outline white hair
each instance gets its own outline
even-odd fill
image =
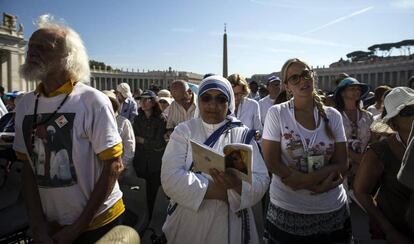
[[[53,16],[49,14],[45,14],[38,17],[36,24],[38,27],[38,29],[55,29],[64,32],[65,38],[65,50],[67,51],[67,55],[64,61],[65,70],[69,72],[70,76],[74,81],[78,81],[89,82],[90,72],[89,63],[89,59],[87,54],[86,49],[81,38],[80,38],[79,34],[65,24],[63,19],[56,21]]]

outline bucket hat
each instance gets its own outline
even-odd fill
[[[360,99],[362,99],[367,96],[367,95],[369,92],[369,87],[367,84],[359,82],[357,79],[350,77],[348,77],[340,81],[334,92],[334,98],[337,99],[338,97],[345,88],[349,86],[354,85],[360,86],[361,90],[361,94]]]

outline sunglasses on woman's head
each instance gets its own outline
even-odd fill
[[[201,101],[205,103],[207,103],[213,100],[217,103],[222,104],[227,103],[228,101],[227,97],[225,95],[221,95],[213,96],[209,94],[203,94],[200,98]]]
[[[402,117],[406,117],[413,116],[414,114],[414,106],[412,105],[413,106],[408,106],[403,109],[399,112],[399,115]]]

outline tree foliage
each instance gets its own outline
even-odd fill
[[[113,70],[111,66],[107,65],[103,62],[96,61],[94,60],[90,60],[89,63],[90,68],[93,68],[103,70],[109,70],[109,71]]]
[[[409,49],[410,46],[414,46],[414,39],[409,39],[398,42],[392,43],[386,43],[376,44],[369,47],[367,48],[372,52],[376,53],[380,51],[381,51],[386,54],[390,55],[392,51],[394,48],[397,49],[405,48]]]
[[[346,55],[348,59],[349,58],[353,60],[357,60],[363,58],[369,57],[373,55],[373,52],[371,51],[356,51],[349,53]]]

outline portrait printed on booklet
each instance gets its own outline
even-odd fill
[[[239,143],[234,143],[226,145],[223,149],[223,152],[218,152],[211,148],[207,146],[191,140],[192,152],[194,165],[193,172],[201,172],[209,174],[210,169],[215,169],[219,171],[232,173],[240,179],[247,182],[251,184],[252,180],[252,146],[250,145]]]

